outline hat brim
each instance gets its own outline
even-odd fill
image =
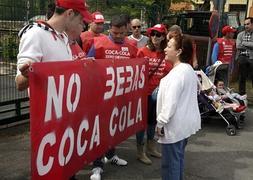
[[[83,9],[85,10],[80,11],[80,13],[83,17],[83,21],[87,23],[93,22],[92,21],[92,17],[91,13],[87,10]]]
[[[156,31],[160,33],[165,34],[165,32],[159,28],[153,27],[152,28],[148,28],[147,31],[147,33],[149,36],[152,31]]]
[[[236,30],[229,30],[221,32],[224,34],[224,35],[228,33],[234,33],[238,31]]]
[[[92,22],[99,23],[104,23],[104,20],[101,20],[97,19],[99,20],[95,20]]]

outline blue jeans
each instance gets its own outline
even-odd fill
[[[185,148],[187,143],[187,139],[184,139],[175,143],[169,144],[162,144],[162,163],[161,167],[162,171],[162,180],[183,180],[183,178],[184,172],[183,174],[184,168],[184,158]]]
[[[156,101],[153,101],[150,95],[148,97],[148,112],[147,129],[147,140],[153,140],[155,135],[156,119]],[[144,144],[144,140],[145,130],[144,131],[140,131],[136,133],[136,140],[138,145],[142,145]]]

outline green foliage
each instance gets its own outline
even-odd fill
[[[160,22],[163,16],[168,14],[168,10],[172,1],[173,3],[184,2],[190,2],[190,0],[87,0],[88,5],[89,4],[91,12],[98,11],[102,12],[106,18],[106,19],[110,20],[111,16],[118,14],[127,13],[133,18],[139,18],[140,20],[141,16],[142,16],[149,26],[153,25]]]
[[[17,56],[18,50],[18,39],[16,35],[17,34],[10,34],[6,35],[2,35],[0,43],[1,50],[0,55],[5,61],[15,61]]]

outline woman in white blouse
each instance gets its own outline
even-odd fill
[[[173,64],[173,68],[168,75],[163,78],[160,83],[157,101],[157,124],[156,131],[159,137],[158,142],[162,144],[162,180],[183,180],[184,158],[185,147],[187,143],[187,140],[191,135],[196,133],[201,127],[201,122],[197,99],[197,77],[192,67],[188,63],[192,56],[192,41],[180,35],[170,39],[165,50],[165,59],[169,61]]]

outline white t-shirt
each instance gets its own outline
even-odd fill
[[[161,79],[157,99],[157,127],[164,127],[164,131],[165,135],[163,137],[159,137],[158,143],[167,144],[175,143],[186,138],[195,133],[201,128],[201,121],[197,98],[197,76],[192,68],[189,64],[180,63],[171,70],[165,77]]]
[[[137,48],[140,48],[146,46],[149,39],[147,36],[141,35],[139,39],[136,38],[132,35],[131,35],[127,37],[131,40],[135,40],[137,43]]]
[[[56,34],[54,34],[50,31],[44,29],[35,25],[30,29],[24,33],[20,41],[19,48],[19,52],[17,56],[17,74],[20,74],[19,67],[19,66],[24,64],[28,62],[28,61],[37,62],[61,61],[72,60],[72,55],[67,35],[64,33],[60,33],[56,32]]]

